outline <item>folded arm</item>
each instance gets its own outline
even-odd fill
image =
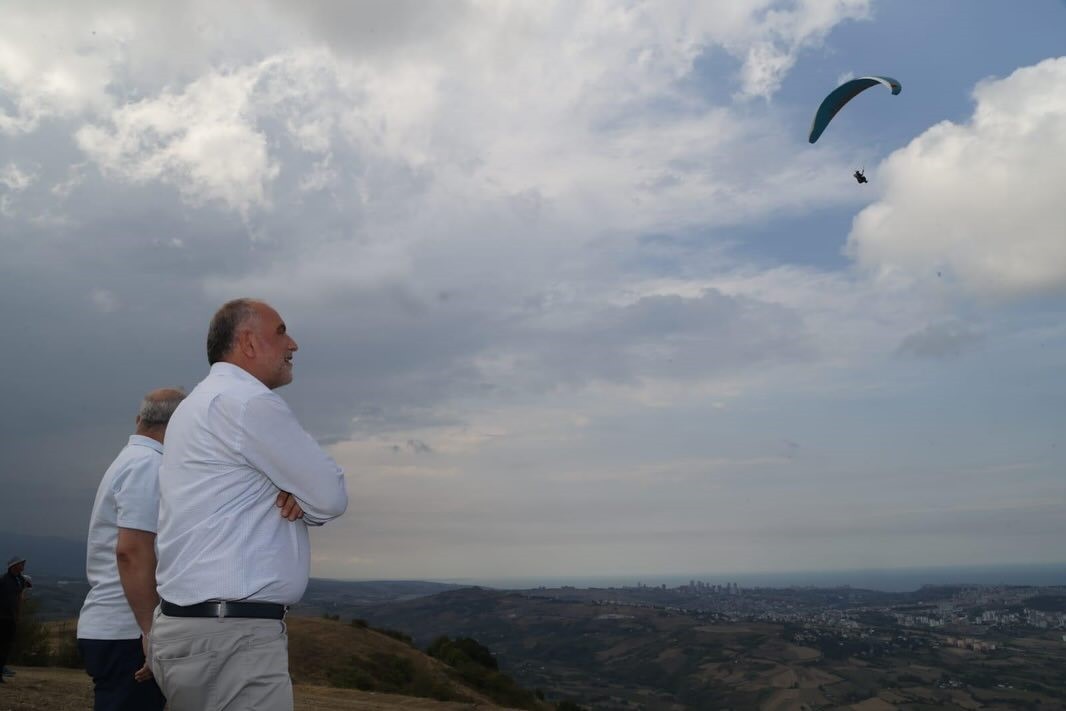
[[[254,398],[247,403],[243,419],[243,437],[241,451],[250,464],[265,474],[281,492],[291,493],[303,513],[303,520],[310,525],[320,525],[343,514],[347,507],[347,494],[343,473],[334,461],[300,426],[292,412],[281,398],[271,393]]]

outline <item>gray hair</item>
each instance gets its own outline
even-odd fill
[[[138,414],[140,426],[152,427],[167,424],[177,407],[185,397],[185,393],[176,390],[173,396],[162,398],[156,398],[146,397],[142,402]]]
[[[207,337],[207,352],[209,364],[212,365],[223,360],[233,347],[239,327],[258,316],[254,306],[259,303],[256,299],[244,298],[232,300],[220,307],[211,320]]]

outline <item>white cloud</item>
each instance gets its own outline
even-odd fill
[[[32,170],[24,170],[14,163],[9,163],[0,170],[0,185],[5,186],[10,192],[20,192],[31,186],[37,179],[36,171]]]
[[[795,63],[801,49],[821,43],[832,28],[844,20],[867,18],[870,5],[869,0],[799,0],[795,5],[769,9],[745,39],[744,61],[740,73],[742,95],[768,98],[777,91],[788,72]]]
[[[1066,289],[1066,241],[1063,237],[1066,209],[1062,196],[1062,156],[1066,154],[1066,56],[1019,69],[1006,78],[981,82],[973,92],[977,105],[971,121],[961,125],[948,122],[937,124],[888,158],[877,171],[885,194],[856,217],[848,243],[849,253],[864,267],[884,278],[956,283],[972,293],[996,297],[1017,297]]]
[[[4,6],[4,28],[0,32],[0,92],[9,96],[13,107],[5,111],[0,107],[0,133],[20,133],[34,130],[43,118],[74,115],[87,110],[104,108],[111,103],[107,88],[112,78],[111,62],[116,58],[116,49],[112,47],[105,51],[94,51],[88,48],[93,39],[90,29],[79,21],[80,17],[58,8],[29,11],[24,8]]]
[[[253,95],[262,72],[274,65],[268,64],[230,73],[214,73],[191,83],[182,93],[170,93],[124,106],[110,116],[111,127],[86,126],[77,133],[78,144],[107,174],[134,181],[162,180],[176,185],[185,198],[195,203],[217,199],[232,208],[244,212],[267,203],[267,186],[280,169],[268,153],[266,135],[257,128]]]
[[[219,64],[235,65],[257,61],[291,43],[292,35],[275,14],[266,12],[261,3],[247,2],[216,3],[205,0],[186,0],[176,3],[163,0],[112,0],[106,3],[56,0],[48,3],[5,3],[0,31],[0,93],[6,94],[12,105],[6,110],[0,108],[0,132],[21,133],[36,131],[44,120],[104,115],[127,102],[154,95],[166,87],[184,84]]]
[[[24,169],[13,163],[7,163],[0,171],[0,198],[0,215],[7,217],[14,217],[17,213],[15,206],[17,202],[16,195],[23,192],[37,181],[36,171],[29,169]]]
[[[87,118],[90,123],[79,135],[80,144],[110,176],[174,184],[190,202],[217,201],[245,214],[269,204],[269,185],[280,167],[263,118],[278,119],[299,149],[326,155],[341,136],[361,154],[476,179],[489,188],[517,194],[534,188],[549,197],[598,182],[607,190],[671,184],[733,198],[737,193],[709,175],[720,166],[721,144],[738,140],[731,117],[684,96],[674,87],[704,51],[719,46],[743,63],[738,75],[744,95],[771,96],[803,48],[817,44],[836,23],[866,14],[869,0],[773,0],[627,5],[605,1],[579,4],[534,2],[449,4],[447,11],[412,2],[342,6],[332,3],[139,3],[117,0],[108,6],[77,3],[22,7],[7,14],[0,35],[0,86],[11,98],[14,109],[0,117],[0,130],[32,131],[47,117]],[[627,143],[628,130],[603,130],[646,113],[662,140],[641,148]],[[647,108],[664,99],[689,105],[694,111],[679,122],[662,122]],[[664,170],[665,147],[703,169]]]

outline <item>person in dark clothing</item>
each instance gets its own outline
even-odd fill
[[[23,593],[26,588],[32,587],[31,581],[23,573],[25,566],[25,559],[15,556],[8,560],[7,572],[0,579],[0,670],[6,665],[14,641],[16,626],[20,610]],[[7,683],[2,674],[0,674],[0,684]]]

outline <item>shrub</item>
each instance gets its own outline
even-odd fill
[[[451,667],[456,675],[466,683],[482,691],[492,697],[497,703],[520,708],[537,708],[537,698],[536,694],[519,686],[511,677],[498,671],[496,659],[489,649],[471,638],[461,638],[454,641],[446,636],[441,636],[434,640],[427,649],[427,654],[438,659]]]
[[[427,654],[442,661],[451,666],[456,667],[465,662],[471,662],[490,670],[498,670],[498,664],[496,658],[488,648],[469,637],[459,638],[453,641],[448,636],[441,636],[434,640],[426,650]]]
[[[77,625],[67,622],[60,624],[58,632],[58,640],[52,653],[51,664],[55,666],[78,669],[85,668],[77,643]]]
[[[331,685],[343,688],[354,688],[365,691],[370,691],[376,689],[374,678],[362,668],[359,658],[353,657],[349,666],[341,669],[331,669],[327,676]]]
[[[14,642],[12,652],[9,658],[10,663],[28,666],[46,666],[50,663],[51,655],[50,643],[48,630],[37,618],[36,614],[39,607],[38,601],[32,598],[26,598],[22,604],[19,619],[17,623]]]

